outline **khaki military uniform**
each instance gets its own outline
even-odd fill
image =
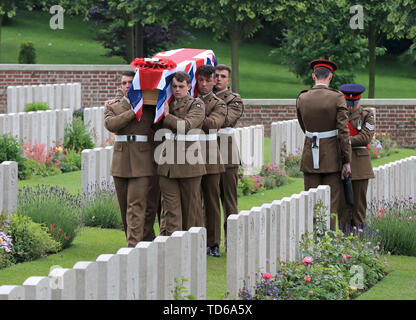
[[[153,153],[156,145],[153,139],[154,133],[158,127],[153,125],[153,121],[155,114],[155,106],[143,105],[143,113],[140,121],[137,121],[136,116],[130,104],[129,98],[124,97],[120,89],[117,93],[116,102],[106,107],[104,115],[104,124],[105,128],[119,136],[129,140],[121,142],[115,141],[110,173],[114,178],[115,185],[128,247],[134,247],[139,242],[143,240],[144,234],[144,228],[147,206],[148,189],[152,178],[156,173],[156,164],[153,158]],[[148,141],[140,141],[144,139]]]
[[[220,175],[225,169],[221,156],[217,140],[217,132],[222,126],[226,117],[227,109],[225,103],[212,92],[200,97],[205,104],[205,112],[206,116],[202,128],[205,134],[206,139],[205,143],[202,147],[205,161],[206,173],[202,178],[201,185],[203,196],[207,234],[207,245],[210,247],[220,245],[221,235],[221,220],[220,197]],[[207,138],[210,136],[210,129],[215,132],[211,138]]]
[[[370,108],[362,108],[360,105],[356,110],[349,114],[349,123],[353,130],[350,130],[352,151],[351,171],[352,173],[352,184],[354,196],[354,205],[352,209],[352,220],[351,219],[350,211],[351,209],[345,204],[342,209],[340,217],[340,221],[343,226],[347,226],[363,228],[365,223],[367,204],[366,196],[368,184],[368,179],[375,178],[371,162],[370,153],[367,147],[371,141],[374,133],[375,127],[374,114]]]
[[[227,219],[230,214],[238,214],[237,189],[238,183],[238,171],[240,164],[240,160],[238,148],[233,129],[237,123],[238,119],[242,116],[244,109],[243,101],[238,93],[234,93],[229,88],[214,93],[227,104],[227,112],[224,123],[219,132],[219,140],[221,154],[225,168],[225,172],[221,173],[220,182],[220,194],[224,216],[224,222],[225,244],[226,246],[227,228]],[[227,142],[228,148],[225,147],[225,139]]]
[[[297,99],[297,116],[299,124],[306,135],[303,150],[300,169],[304,174],[304,184],[305,190],[315,188],[319,185],[329,185],[331,188],[331,204],[330,213],[340,213],[340,205],[344,200],[343,186],[341,178],[341,170],[344,163],[351,162],[351,149],[348,125],[348,113],[343,94],[337,90],[329,88],[324,85],[316,85],[309,90],[302,92]],[[314,138],[308,137],[308,133],[330,133],[338,129],[338,133],[334,136],[319,139],[319,148],[314,148],[317,152],[319,156],[319,168],[316,168],[313,156],[312,145]],[[331,229],[335,231],[335,220],[331,218]]]
[[[169,236],[175,231],[183,230],[187,230],[192,227],[199,227],[204,226],[200,190],[201,178],[206,172],[200,145],[199,137],[205,116],[205,104],[199,99],[194,99],[188,94],[185,98],[178,100],[174,99],[169,105],[169,110],[170,114],[166,115],[163,120],[163,127],[172,131],[173,135],[169,133],[162,145],[163,149],[160,155],[154,155],[160,159],[157,171],[159,176],[159,181],[163,202],[163,207],[160,222],[160,235]]]

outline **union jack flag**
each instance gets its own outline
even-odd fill
[[[129,100],[139,122],[143,109],[143,101],[142,90],[152,90],[156,89],[160,90],[158,96],[154,123],[158,122],[163,118],[164,112],[165,102],[170,102],[173,97],[170,85],[174,72],[181,71],[187,72],[190,76],[192,86],[190,90],[191,96],[196,97],[197,93],[196,89],[197,69],[202,65],[206,64],[216,66],[217,62],[214,52],[211,50],[182,48],[158,53],[152,58],[155,60],[160,60],[164,59],[172,61],[176,63],[176,67],[170,68],[144,68],[140,67],[136,68],[136,74],[130,87],[128,93]],[[174,66],[172,63],[168,66]]]

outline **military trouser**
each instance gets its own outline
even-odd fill
[[[223,173],[221,173],[220,182],[220,194],[224,216],[224,220],[223,224],[224,226],[225,244],[225,248],[227,243],[227,219],[229,215],[234,214],[238,214],[237,188],[238,184],[238,167],[225,168],[227,170]]]
[[[192,227],[203,227],[204,223],[202,210],[200,190],[201,180],[201,176],[188,178],[170,178],[163,176],[159,176],[159,182],[161,193],[163,200],[163,206],[160,218],[160,235],[165,236],[169,236],[175,231],[188,230]]]
[[[154,225],[156,216],[157,214],[159,226],[160,228],[160,222],[161,200],[159,182],[159,177],[160,176],[156,175],[151,178],[151,182],[149,188],[147,202],[147,206],[145,219],[144,232],[143,241],[151,241],[155,238]]]
[[[203,176],[202,179],[201,184],[203,195],[205,213],[205,217],[207,232],[207,245],[211,247],[218,245],[220,245],[221,237],[221,220],[220,197],[220,173],[216,174],[208,174]]]
[[[344,228],[352,227],[362,228],[364,227],[366,215],[367,205],[367,201],[366,197],[368,185],[368,179],[362,179],[360,180],[352,180],[352,184],[354,197],[354,205],[352,208],[352,220],[351,217],[351,208],[344,202],[341,208],[340,220],[340,224]]]
[[[129,178],[113,177],[121,214],[123,225],[125,232],[128,247],[135,247],[138,242],[143,241],[145,219],[147,203],[147,196],[150,183],[151,177],[137,177]]]
[[[338,213],[338,221],[340,221],[340,213],[341,203],[345,201],[343,186],[341,178],[341,172],[337,172],[335,173],[304,173],[304,186],[305,192],[311,188],[316,188],[320,185],[329,185],[330,187],[331,200],[330,209],[330,213]],[[336,227],[336,219],[331,217],[330,222],[330,229],[335,231]]]

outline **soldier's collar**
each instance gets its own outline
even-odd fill
[[[200,95],[201,98],[204,99],[214,94],[213,93],[212,91],[204,95]]]
[[[229,89],[229,87],[226,88],[220,91],[215,91],[215,93],[216,95],[224,93],[228,91]]]
[[[317,82],[314,86],[314,87],[319,86],[323,86],[328,87],[328,85],[324,83]]]

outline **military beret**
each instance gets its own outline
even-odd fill
[[[313,70],[318,67],[325,67],[332,71],[333,72],[337,70],[337,68],[338,68],[336,63],[332,61],[323,59],[318,59],[310,62],[310,66]]]

